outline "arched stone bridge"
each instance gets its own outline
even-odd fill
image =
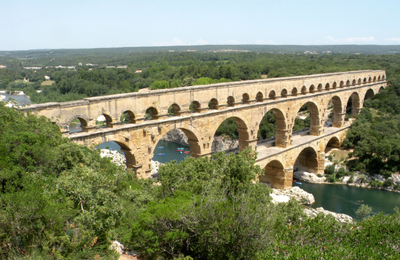
[[[267,170],[291,172],[298,153],[302,157],[305,165],[309,162],[308,158],[313,150],[316,154],[312,167],[317,163],[316,172],[324,171],[320,165],[323,156],[319,152],[330,140],[324,128],[329,102],[333,100],[333,128],[339,131],[335,136],[339,144],[343,139],[345,128],[345,113],[348,100],[352,97],[352,112],[354,116],[361,110],[365,97],[372,97],[387,85],[385,70],[365,70],[290,77],[215,84],[202,86],[195,86],[145,92],[121,94],[87,98],[77,101],[57,103],[48,103],[26,106],[22,110],[49,117],[74,142],[87,145],[95,145],[109,141],[115,141],[120,145],[127,158],[127,167],[135,170],[139,177],[150,178],[150,167],[154,149],[160,138],[172,129],[180,129],[188,136],[191,150],[191,155],[195,157],[209,155],[216,130],[223,121],[232,117],[238,125],[240,151],[249,145],[257,150],[257,134],[261,120],[268,111],[272,110],[276,117],[276,128],[275,147],[267,149],[284,149],[291,156],[276,155],[277,160],[270,156],[264,158],[259,147],[258,163]],[[308,104],[311,115],[310,135],[319,139],[303,148],[311,153],[299,153],[294,151],[292,130],[298,111],[304,104]],[[79,119],[84,132],[69,134],[69,126],[73,119]],[[106,128],[97,128],[96,119],[102,115],[106,118]],[[129,124],[121,124],[120,118],[124,113],[129,115]],[[286,187],[290,176],[284,173],[283,183],[274,185]],[[146,111],[151,111],[152,120],[146,120]],[[282,181],[282,173],[277,175]]]

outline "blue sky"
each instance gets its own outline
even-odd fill
[[[332,44],[400,44],[400,0],[249,0],[245,1],[207,0],[163,0],[108,0],[71,0],[67,1],[47,0],[0,0],[0,50],[58,49],[75,48],[122,47],[185,45],[220,44],[286,44],[309,45]]]

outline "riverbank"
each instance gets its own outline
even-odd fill
[[[320,177],[312,173],[307,172],[303,171],[297,171],[293,173],[293,179],[299,180],[303,182],[311,183],[316,184],[321,184],[346,185],[363,188],[370,189],[376,189],[388,191],[393,192],[400,193],[400,190],[396,189],[400,186],[400,173],[394,173],[390,178],[385,178],[381,175],[376,174],[372,176],[362,174],[358,172],[355,172],[351,175],[341,177],[338,181],[334,182],[330,182],[325,175]],[[392,184],[394,186],[386,186],[385,187],[386,183]],[[374,183],[376,185],[370,185]]]
[[[322,213],[325,217],[329,215],[333,217],[338,221],[342,223],[349,223],[353,222],[353,218],[347,214],[332,212],[334,211],[325,210],[322,206],[315,209],[308,206],[315,203],[315,199],[313,194],[307,192],[299,187],[295,186],[288,190],[273,189],[270,195],[274,204],[279,203],[287,203],[292,198],[298,201],[299,203],[304,205],[303,212],[309,217],[313,218]]]

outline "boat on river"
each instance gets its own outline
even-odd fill
[[[156,155],[161,156],[162,156],[166,154],[167,153],[159,153]]]
[[[185,154],[189,154],[191,152],[189,151],[184,151]]]
[[[156,148],[160,149],[164,149],[166,147],[163,146],[161,146]]]

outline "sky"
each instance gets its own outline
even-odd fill
[[[66,1],[50,0],[0,0],[0,51],[43,49],[69,49],[156,46],[228,44],[319,45],[353,44],[396,45],[400,43],[400,0],[238,0],[234,1],[220,0],[107,0],[70,0]]]

